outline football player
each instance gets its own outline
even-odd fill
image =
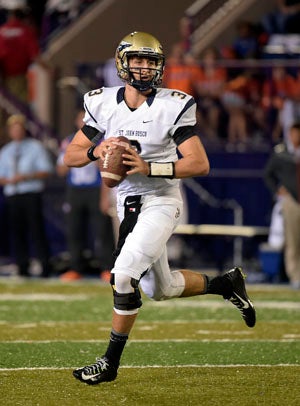
[[[196,121],[196,105],[192,96],[175,89],[161,88],[165,59],[162,46],[154,36],[143,32],[134,32],[124,37],[118,46],[115,56],[118,75],[125,83],[124,87],[102,88],[88,92],[84,97],[85,116],[83,129],[79,130],[68,147],[65,156],[65,163],[69,166],[82,166],[98,159],[104,159],[110,148],[114,148],[118,136],[126,136],[136,148],[127,147],[123,162],[130,167],[124,181],[119,184],[117,196],[118,213],[121,223],[115,263],[111,273],[111,282],[114,302],[111,334],[106,353],[93,364],[74,370],[73,375],[82,382],[92,385],[107,381],[113,381],[117,376],[121,355],[142,303],[140,289],[149,297],[157,301],[206,294],[218,294],[231,301],[239,310],[246,324],[252,328],[255,324],[255,310],[246,292],[243,273],[240,268],[235,267],[223,275],[212,278],[200,273],[187,270],[179,270],[171,271],[168,263],[166,244],[177,225],[182,211],[182,199],[180,193],[179,183],[181,178],[204,176],[209,173],[209,162],[203,146],[194,128]]]

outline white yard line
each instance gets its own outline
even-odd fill
[[[202,308],[215,309],[224,308],[224,305],[232,305],[229,301],[217,300],[210,300],[206,301],[200,300],[198,301],[186,299],[176,300],[171,300],[167,301],[157,302],[148,301],[144,303],[144,307],[173,308],[183,308],[187,307],[192,308]],[[281,309],[288,310],[300,310],[300,302],[286,301],[261,301],[259,300],[254,302],[255,308]]]
[[[75,301],[79,300],[82,301],[92,299],[88,294],[68,294],[46,293],[28,293],[24,294],[2,293],[0,296],[0,302],[19,301],[23,302],[26,301],[30,302],[39,301]],[[227,304],[231,306],[230,302],[219,299],[220,300],[203,300],[176,299],[158,302],[146,300],[143,305],[144,307],[173,308],[183,308],[187,307],[192,308],[204,308],[217,309],[222,308]],[[280,309],[289,310],[300,310],[300,302],[292,301],[258,300],[254,303],[256,308]]]
[[[134,366],[126,365],[120,366],[120,369],[153,369],[158,368],[162,369],[187,368],[247,368],[251,367],[260,368],[287,367],[300,367],[300,364],[284,364],[281,363],[277,364],[230,364],[226,365],[222,364],[211,364],[197,365],[193,364],[179,365],[148,365]],[[79,366],[75,366],[71,367],[31,367],[9,368],[0,368],[0,372],[28,371],[37,371],[41,370],[52,371],[63,370],[67,371],[68,370],[77,368]]]
[[[47,293],[28,293],[24,294],[5,293],[0,294],[0,302],[15,301],[23,301],[21,302],[27,301],[31,302],[32,301],[66,301],[87,300],[92,296],[85,294],[69,294]]]
[[[199,342],[205,343],[209,343],[213,342],[218,343],[228,343],[232,342],[237,343],[242,342],[240,343],[249,342],[253,343],[260,342],[272,342],[285,343],[296,342],[300,341],[300,337],[292,337],[294,338],[271,339],[234,339],[230,338],[218,339],[157,339],[137,339],[129,340],[127,346],[131,344],[138,343],[195,343]],[[64,343],[103,343],[107,343],[107,339],[91,339],[83,340],[81,339],[77,340],[61,339],[57,340],[53,339],[54,340],[8,340],[0,341],[0,344],[41,344]]]

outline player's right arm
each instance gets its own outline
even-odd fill
[[[95,145],[86,135],[81,128],[81,130],[78,130],[73,139],[67,148],[64,157],[64,163],[69,167],[82,167],[99,158],[103,159],[110,149],[115,147],[111,142],[116,141],[116,137],[111,137],[107,140],[103,140],[99,145]],[[91,159],[91,156],[95,158],[96,159]]]
[[[105,155],[109,150],[111,148],[116,148],[111,143],[117,139],[112,137],[106,140],[102,140],[99,144],[99,140],[104,137],[105,131],[98,122],[100,120],[105,122],[106,118],[103,110],[105,105],[103,97],[105,89],[101,88],[89,92],[84,95],[84,100],[85,114],[84,121],[85,125],[79,130],[77,132],[68,146],[65,153],[64,162],[68,167],[82,167],[99,158],[104,159]]]
[[[64,162],[67,166],[72,167],[81,167],[86,165],[91,162],[87,155],[89,148],[93,146],[93,142],[85,135],[81,129],[77,131],[70,144],[67,146],[64,157]],[[98,151],[96,151],[97,147],[93,151],[94,156],[98,158],[101,154],[97,155]]]

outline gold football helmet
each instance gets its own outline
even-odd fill
[[[157,87],[161,84],[164,67],[165,59],[162,46],[158,40],[153,36],[144,32],[132,32],[132,33],[124,37],[118,46],[116,51],[115,58],[118,75],[123,81],[131,85],[140,91],[145,91],[149,89]],[[129,68],[129,58],[132,56],[137,56],[151,58],[155,59],[156,63],[155,71],[153,77],[150,81],[144,81],[135,79]]]

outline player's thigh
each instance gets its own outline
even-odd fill
[[[128,274],[138,280],[143,272],[147,270],[150,266],[160,258],[166,248],[166,244],[168,240],[173,232],[179,221],[177,204],[165,204],[163,205],[149,205],[142,209],[137,222],[133,230],[127,237],[123,247],[115,263],[114,272],[123,272]]]

